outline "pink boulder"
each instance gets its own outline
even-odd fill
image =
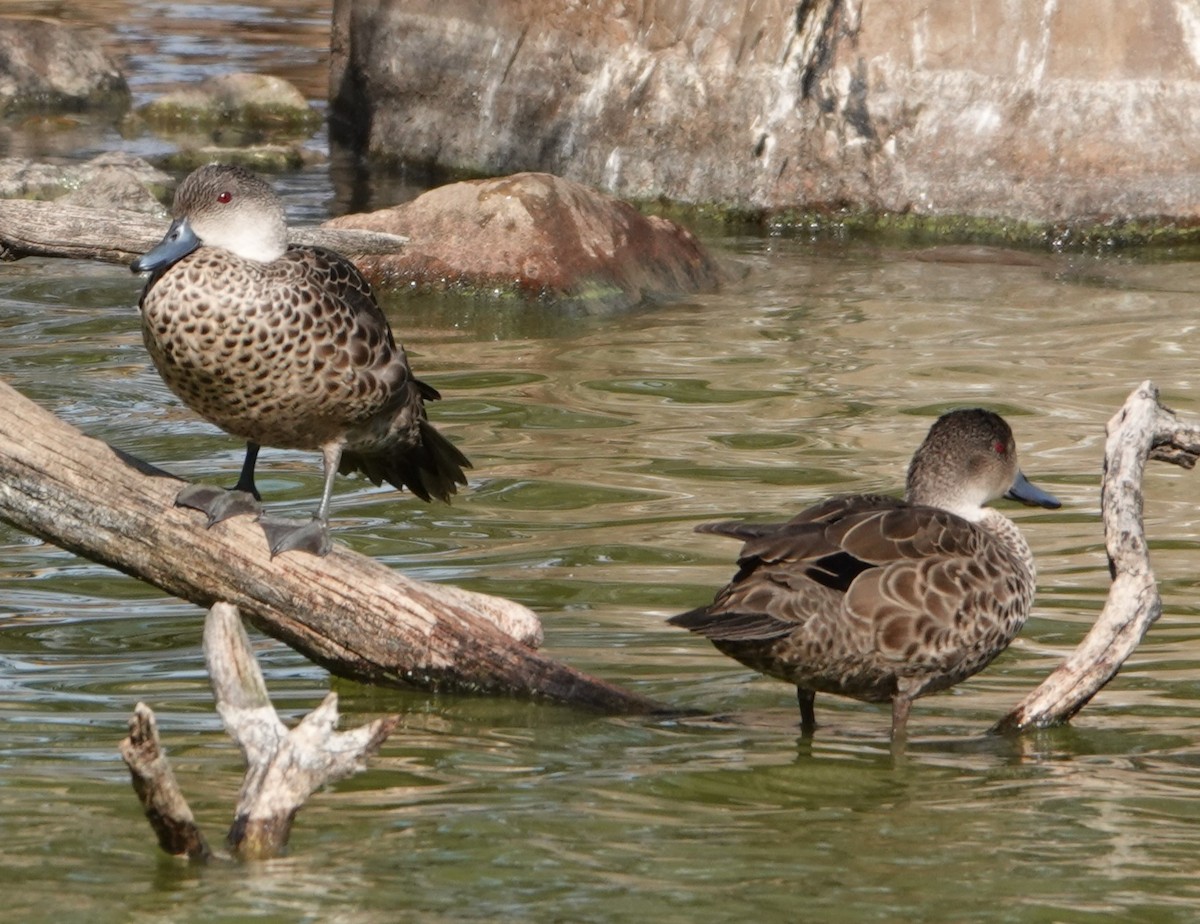
[[[667,219],[644,215],[629,204],[572,181],[542,173],[523,173],[505,177],[456,183],[436,188],[405,204],[369,213],[340,216],[326,225],[387,232],[408,236],[410,242],[394,254],[355,255],[355,261],[374,283],[384,286],[415,285],[422,288],[515,294],[534,300],[595,302],[615,307],[713,289],[722,277],[719,265],[691,232]]]

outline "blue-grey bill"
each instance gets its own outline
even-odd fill
[[[159,244],[132,262],[130,266],[133,273],[151,272],[171,265],[194,250],[200,245],[200,241],[193,231],[187,219],[182,217],[173,221],[165,236]]]
[[[1004,497],[1015,500],[1030,506],[1039,506],[1052,509],[1061,508],[1061,502],[1054,496],[1032,484],[1022,473],[1018,472],[1016,480]]]

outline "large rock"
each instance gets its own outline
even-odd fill
[[[327,222],[327,226],[382,231],[408,236],[409,242],[398,254],[357,256],[355,262],[377,283],[488,294],[499,293],[556,303],[575,301],[615,308],[715,287],[721,275],[717,264],[690,232],[663,218],[643,216],[632,206],[572,182],[544,174],[522,174],[496,179],[456,183],[436,188],[408,203],[370,213],[346,215]]]
[[[49,20],[20,17],[0,17],[0,114],[16,110],[76,110],[96,107],[127,108],[130,100],[129,88],[118,66],[104,51],[95,34],[85,30],[77,30]]]
[[[870,4],[857,0],[693,0],[655,4],[530,0],[448,5],[440,0],[335,0],[331,103],[337,137],[376,156],[490,173],[543,169],[632,198],[655,198],[771,210],[847,207],[917,215],[981,215],[1050,222],[1082,218],[1197,218],[1200,134],[1200,17],[1193,3],[1171,0],[1118,3],[1111,0],[905,0]]]

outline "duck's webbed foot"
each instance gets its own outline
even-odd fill
[[[319,518],[303,521],[263,517],[259,521],[266,536],[272,557],[290,550],[306,552],[318,556],[325,556],[331,549],[331,540],[327,520]]]
[[[199,510],[207,515],[207,527],[211,527],[217,523],[237,515],[246,514],[257,516],[262,512],[261,505],[253,494],[240,490],[227,490],[214,486],[198,484],[185,486],[178,494],[175,501],[176,506]]]

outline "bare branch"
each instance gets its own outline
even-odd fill
[[[205,622],[204,649],[217,706],[228,733],[239,745],[248,764],[228,841],[235,854],[246,860],[280,855],[285,848],[294,817],[308,797],[318,788],[363,769],[368,755],[375,753],[398,723],[398,716],[385,717],[349,732],[337,733],[337,696],[333,692],[289,733],[274,710],[236,608],[219,602],[211,608]]]
[[[1067,722],[1115,675],[1161,613],[1161,601],[1149,559],[1143,523],[1142,481],[1148,457],[1191,468],[1200,454],[1200,426],[1184,423],[1158,402],[1158,390],[1147,380],[1132,392],[1121,409],[1108,423],[1102,490],[1102,512],[1112,585],[1104,608],[1096,624],[1072,654],[992,729],[997,732],[1021,731]]]
[[[127,263],[157,244],[167,229],[167,223],[142,212],[118,209],[106,210],[81,207],[55,202],[9,199],[0,201],[0,259],[13,260],[28,256],[40,256],[98,260],[115,263]],[[296,243],[324,246],[350,254],[386,254],[401,251],[408,239],[402,236],[380,232],[332,228],[310,227],[292,229],[288,237]]]
[[[121,754],[130,771],[134,788],[162,849],[169,854],[193,860],[208,860],[211,855],[211,850],[195,822],[191,811],[179,788],[165,753],[161,748],[154,714],[144,703],[138,703],[129,721],[130,735],[120,742]]]

